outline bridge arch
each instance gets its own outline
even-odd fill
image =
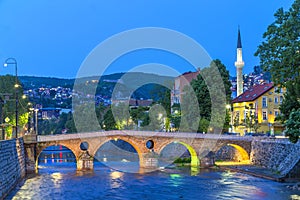
[[[139,159],[140,165],[143,158],[142,156],[142,152],[139,145],[136,141],[131,139],[130,137],[116,136],[114,137],[107,137],[103,140],[93,145],[92,146],[89,142],[90,147],[91,145],[90,152],[89,150],[91,156],[95,158],[96,156],[97,151],[104,145],[111,141],[116,141],[121,140],[128,143],[129,144],[134,148]]]
[[[200,165],[200,161],[197,154],[196,150],[190,145],[185,142],[181,141],[173,141],[169,142],[160,147],[157,152],[160,156],[163,150],[164,149],[169,145],[173,143],[178,144],[184,145],[183,146],[187,149],[190,154],[191,158],[191,166],[196,167],[198,167]]]
[[[73,148],[69,145],[61,144],[54,143],[52,144],[48,144],[41,147],[41,145],[37,150],[37,155],[35,164],[35,168],[38,169],[39,161],[40,156],[44,151],[45,150],[50,147],[59,146],[65,147],[66,148],[71,151],[75,158],[75,162],[77,165],[78,157],[78,156],[74,150],[71,149]]]
[[[216,152],[217,153],[221,150],[227,146],[228,148],[228,146],[233,148],[237,153],[237,155],[234,155],[237,157],[237,161],[240,162],[249,162],[250,158],[249,154],[246,150],[245,148],[238,144],[232,143],[227,143],[220,145]]]

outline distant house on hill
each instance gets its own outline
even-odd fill
[[[40,108],[38,111],[38,118],[41,119],[45,120],[52,119],[58,119],[60,115],[61,109],[62,108],[54,108],[51,107],[47,108]]]
[[[142,99],[131,99],[130,98],[129,103],[130,108],[145,107],[149,107],[153,102],[153,100],[151,99],[144,100]],[[121,103],[128,103],[128,99],[126,98],[122,99],[118,99],[112,100],[112,104],[117,106]]]

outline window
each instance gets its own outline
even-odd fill
[[[248,114],[248,110],[245,110],[244,113],[244,121],[246,121]]]
[[[236,116],[235,117],[238,122],[241,120],[239,119],[240,117],[240,112],[238,111],[236,111]]]
[[[262,115],[263,120],[267,120],[267,113],[268,112],[264,111],[263,110]]]
[[[276,118],[279,114],[279,111],[275,110],[274,113]]]
[[[263,97],[262,100],[262,107],[266,108],[267,106],[267,97]]]
[[[274,98],[274,103],[277,104],[278,104],[278,97],[276,95]]]
[[[280,96],[280,105],[283,101],[283,96]]]

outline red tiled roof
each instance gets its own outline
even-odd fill
[[[194,72],[187,72],[179,76],[179,78],[184,77],[189,83],[194,79],[196,79],[200,72],[198,71]]]
[[[232,103],[236,103],[245,102],[253,101],[262,95],[267,92],[274,87],[273,83],[266,83],[268,84],[257,85],[251,88],[240,95],[234,99],[233,99]]]

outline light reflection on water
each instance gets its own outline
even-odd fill
[[[300,191],[296,191],[288,190],[284,184],[249,176],[244,174],[232,172],[226,172],[203,169],[182,167],[183,168],[163,168],[157,171],[146,173],[139,169],[139,162],[123,162],[113,161],[101,163],[96,161],[94,164],[94,171],[76,171],[76,163],[74,162],[64,162],[65,158],[69,161],[73,158],[64,154],[57,157],[53,156],[54,160],[48,158],[46,164],[41,156],[38,174],[25,180],[21,185],[11,192],[7,199],[21,200],[24,199],[44,200],[53,199],[70,199],[74,200],[91,199],[136,199],[140,200],[149,199],[201,199],[205,200],[218,199],[232,200],[239,199],[259,200],[272,199],[291,199],[293,194],[296,200],[300,195]],[[52,155],[50,151],[44,155],[47,156]],[[136,171],[136,173],[125,173],[128,171]],[[113,166],[115,169],[106,167]]]
[[[50,165],[39,169],[39,174],[26,180],[23,185],[19,187],[11,193],[7,199],[76,199],[140,199],[204,199],[247,199],[251,200],[260,199],[288,199],[292,195],[300,195],[299,192],[287,190],[285,185],[279,183],[261,179],[238,173],[225,172],[206,170],[201,170],[199,174],[195,176],[191,176],[191,170],[187,168],[177,169],[166,169],[145,174],[137,173],[127,173],[116,171],[104,166],[100,163],[95,163],[95,168],[93,172],[77,172],[74,164],[61,166],[58,168],[58,164]]]

